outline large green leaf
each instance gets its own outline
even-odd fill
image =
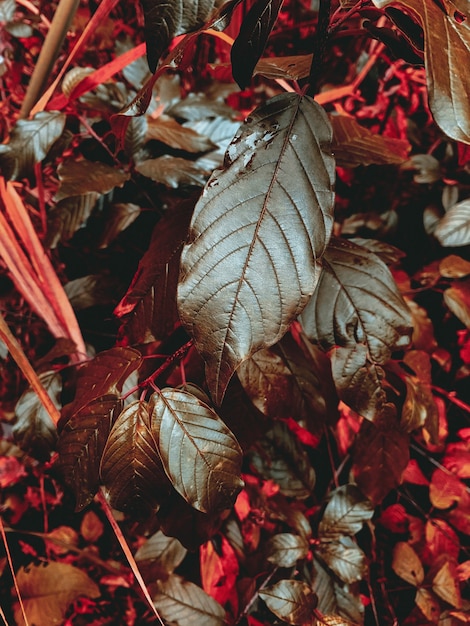
[[[306,583],[295,580],[281,580],[271,586],[266,588],[259,592],[260,597],[277,617],[294,626],[310,625],[314,623],[314,616],[313,612],[318,602],[317,598],[310,587]]]
[[[213,513],[232,506],[237,495],[243,485],[240,475],[242,458],[242,452],[234,435],[212,409],[202,401],[188,392],[168,388],[152,395],[153,409],[151,426],[156,438],[164,468],[173,485],[186,501],[199,511]]]
[[[196,346],[206,362],[207,380],[216,403],[220,403],[229,380],[236,368],[256,351],[276,343],[303,309],[315,289],[318,276],[316,263],[326,247],[332,228],[334,161],[330,151],[331,129],[323,109],[310,98],[290,93],[277,96],[254,111],[241,127],[226,151],[224,169],[213,174],[196,206],[190,230],[189,242],[182,253],[182,273],[178,295],[180,316],[185,327],[194,338]]]

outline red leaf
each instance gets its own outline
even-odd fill
[[[251,508],[249,497],[247,491],[243,489],[238,495],[237,499],[234,506],[237,515],[240,521],[244,521],[248,516],[250,512]]]
[[[4,456],[0,458],[0,488],[5,488],[17,482],[21,478],[27,475],[23,465],[18,460],[16,457],[8,457]]]
[[[297,422],[291,417],[281,421],[285,421],[289,428],[298,438],[302,444],[315,448],[317,448],[320,442],[320,439],[304,428]]]
[[[380,524],[393,533],[402,534],[407,532],[409,523],[409,519],[405,509],[401,504],[395,504],[386,508],[381,515],[378,521]]]
[[[215,549],[213,541],[209,541],[205,544],[201,546],[200,553],[201,574],[202,586],[205,591],[227,609],[235,617],[238,611],[238,597],[236,589],[236,583],[239,571],[238,562],[235,553],[233,549],[225,537],[221,536],[221,546],[219,552]]]
[[[429,482],[422,472],[416,460],[411,459],[408,464],[404,472],[402,477],[404,482],[405,482],[417,485],[428,486]]]

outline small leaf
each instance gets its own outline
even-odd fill
[[[308,55],[289,56],[277,57],[271,57],[261,58],[257,63],[254,70],[254,75],[258,74],[271,79],[276,79],[299,80],[309,76],[313,55]]]
[[[140,568],[145,561],[156,561],[161,569],[170,575],[182,562],[188,552],[176,538],[166,536],[163,532],[159,530],[148,539],[137,551],[134,556],[135,560],[139,563]]]
[[[74,310],[79,311],[95,306],[108,306],[116,303],[116,291],[122,290],[122,285],[119,280],[114,279],[107,274],[97,274],[93,275],[86,275],[68,282],[64,286],[65,292]]]
[[[2,174],[6,180],[18,180],[31,174],[35,164],[43,160],[47,155],[54,143],[60,136],[64,130],[66,119],[65,114],[55,111],[44,111],[37,113],[32,120],[18,120],[12,130],[9,143],[0,145],[0,167]]]
[[[303,559],[307,556],[309,548],[308,542],[300,536],[289,533],[283,533],[272,536],[268,541],[266,545],[267,556],[267,560],[279,567],[287,567],[285,568],[294,567],[298,560]]]
[[[183,150],[187,152],[194,153],[205,152],[216,147],[209,137],[198,133],[190,128],[185,127],[169,116],[160,116],[154,120],[150,119],[148,123],[147,134],[147,138],[157,140],[175,149]]]
[[[142,175],[166,186],[175,189],[181,186],[186,185],[203,187],[209,174],[191,161],[180,157],[175,157],[168,155],[164,155],[154,159],[147,159],[136,164],[136,170]]]
[[[223,534],[220,538],[220,543],[217,549],[213,546],[215,542],[209,541],[202,545],[200,551],[200,564],[202,589],[223,606],[229,608],[232,614],[237,614],[238,608],[238,600],[237,581],[239,574],[239,567],[237,558],[234,550],[226,538]]]
[[[470,328],[470,280],[468,280],[458,282],[454,282],[453,286],[444,291],[444,301],[452,313],[468,328]]]
[[[48,215],[48,221],[45,245],[52,249],[56,248],[59,243],[66,243],[72,238],[76,231],[83,227],[86,223],[92,212],[100,195],[96,192],[92,192],[81,195],[71,196],[63,199],[56,204],[55,208],[50,211]]]
[[[367,564],[365,555],[352,538],[347,536],[339,536],[335,541],[321,540],[319,548],[319,554],[330,569],[344,582],[350,584],[361,580],[365,578],[367,571]]]
[[[319,535],[321,540],[331,540],[339,538],[342,535],[355,535],[361,530],[364,522],[371,519],[374,513],[374,508],[371,503],[359,490],[355,485],[349,484],[338,488],[331,492],[318,529]]]
[[[182,253],[182,276],[178,290],[179,312],[184,326],[195,339],[196,346],[206,362],[206,377],[215,402],[220,405],[228,382],[237,367],[258,350],[276,343],[301,311],[314,291],[317,279],[317,259],[323,252],[331,232],[332,223],[334,162],[328,150],[331,132],[324,110],[309,98],[290,93],[277,96],[253,112],[240,129],[227,150],[224,170],[213,174],[196,206],[190,231],[190,240]]]
[[[441,613],[441,608],[438,600],[434,594],[429,590],[422,587],[416,591],[415,603],[426,618],[433,624],[437,624]]]
[[[467,199],[451,207],[444,215],[434,230],[434,234],[442,246],[451,247],[465,246],[470,244],[470,200]]]
[[[438,509],[445,509],[449,508],[462,499],[466,492],[466,486],[458,477],[449,471],[444,471],[443,469],[437,468],[433,473],[429,489],[429,497],[432,505]]]
[[[350,586],[344,583],[340,583],[334,574],[323,565],[318,559],[314,557],[312,565],[313,579],[312,584],[312,588],[318,598],[318,609],[322,614],[335,613],[340,615],[352,623],[362,625],[364,622],[364,606],[359,595],[357,585],[354,584]]]
[[[393,551],[392,566],[395,573],[401,578],[410,584],[416,587],[420,586],[424,579],[424,570],[421,561],[413,548],[407,542],[398,542],[395,546]]]
[[[29,624],[35,624],[35,626],[48,626],[63,623],[67,609],[71,603],[81,596],[96,598],[101,594],[98,587],[84,571],[68,563],[50,562],[46,565],[32,565],[27,568],[20,568],[16,575],[17,582]],[[26,626],[19,605],[15,610],[15,619],[18,626]]]
[[[450,255],[441,260],[439,264],[439,270],[442,276],[446,278],[462,278],[470,275],[470,262],[457,255]]]
[[[295,580],[280,580],[279,582],[259,592],[259,596],[266,604],[272,613],[289,624],[296,626],[311,625],[314,621],[313,612],[317,605],[317,597],[306,583]]]
[[[93,193],[103,194],[107,193],[116,187],[122,187],[126,181],[130,179],[130,174],[112,166],[99,162],[94,162],[86,160],[78,161],[70,159],[62,162],[59,166],[57,171],[59,176],[60,184],[59,188],[55,197],[56,203],[65,198]]]
[[[242,457],[242,452],[233,434],[210,407],[190,393],[169,388],[151,396],[154,406],[151,425],[157,441],[164,468],[174,487],[192,507],[204,512],[212,513],[231,507],[243,484],[240,476]]]
[[[208,595],[198,586],[173,574],[165,581],[157,581],[157,592],[153,598],[155,606],[161,616],[167,621],[176,626],[218,626],[223,626],[225,622],[225,612],[221,605]]]

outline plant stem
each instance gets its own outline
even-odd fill
[[[312,97],[319,91],[319,80],[321,73],[328,36],[328,32],[331,4],[331,0],[320,0],[317,30],[314,43],[313,58],[310,70],[309,82],[309,86],[306,93]]]

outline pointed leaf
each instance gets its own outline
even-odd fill
[[[190,393],[168,388],[152,396],[154,406],[152,418],[152,430],[155,434],[165,470],[173,485],[189,504],[198,510],[209,513],[231,507],[243,483],[240,477],[242,452],[234,435],[210,407]]]
[[[365,578],[367,571],[367,564],[365,555],[355,542],[351,537],[344,536],[332,541],[321,541],[319,548],[319,554],[330,569],[344,582],[350,584],[361,580]]]
[[[326,350],[338,346],[353,348],[357,343],[366,343],[369,357],[374,363],[383,363],[390,358],[392,351],[409,345],[411,330],[411,316],[409,310],[400,293],[388,268],[376,255],[363,248],[343,239],[332,238],[323,258],[323,268],[316,291],[301,316],[302,324],[309,338],[317,342]]]
[[[115,167],[99,162],[94,162],[86,160],[78,161],[70,159],[61,163],[57,169],[60,181],[60,185],[57,193],[54,199],[58,202],[62,199],[94,192],[101,194],[107,193],[116,187],[122,187],[126,181],[130,179],[130,173],[121,170]]]
[[[231,52],[232,73],[235,80],[242,90],[249,85],[255,67],[265,48],[269,36],[278,16],[284,0],[255,0],[242,22],[239,33],[233,44]]]
[[[424,570],[421,561],[413,548],[407,542],[398,542],[395,546],[393,552],[392,567],[395,573],[401,578],[412,585],[416,587],[420,586],[424,579]]]
[[[108,491],[108,496],[111,506],[116,509],[131,513],[138,518],[148,518],[171,489],[159,456],[156,442],[150,429],[149,405],[145,402],[135,401],[127,407],[118,415],[110,433],[102,457],[100,471],[102,481]]]
[[[136,164],[136,170],[142,175],[166,186],[175,189],[181,186],[187,185],[203,187],[209,174],[192,161],[179,157],[175,157],[168,155],[164,155],[154,159],[147,159]]]
[[[470,244],[470,199],[467,199],[449,208],[437,225],[433,233],[442,246],[451,247],[466,246]]]
[[[279,582],[259,592],[260,597],[275,615],[289,624],[296,626],[300,626],[313,624],[314,618],[313,612],[317,605],[317,597],[306,583],[295,580],[280,580]]]
[[[355,485],[349,484],[338,488],[331,492],[328,502],[318,529],[319,535],[322,540],[335,539],[343,535],[353,535],[359,532],[362,528],[364,522],[371,519],[374,513],[374,508],[372,504],[359,490]]]
[[[85,225],[93,210],[100,195],[96,192],[92,192],[81,195],[67,197],[57,203],[54,209],[51,210],[48,215],[48,225],[45,245],[52,249],[56,248],[59,243],[65,243],[71,239],[76,231]]]
[[[183,249],[182,274],[178,295],[180,316],[185,327],[195,340],[197,348],[206,362],[208,383],[216,403],[220,404],[229,379],[240,363],[258,350],[276,343],[301,311],[314,291],[317,279],[316,260],[323,252],[331,233],[332,219],[334,160],[328,152],[331,132],[324,112],[312,99],[293,94],[283,94],[272,99],[252,113],[227,149],[224,171],[213,173],[196,207],[190,231],[190,243]]]
[[[359,595],[357,585],[350,585],[339,583],[337,578],[314,556],[312,567],[314,578],[312,584],[312,588],[318,598],[318,609],[322,614],[333,613],[337,613],[352,623],[362,625],[364,621],[364,606]]]
[[[203,591],[200,587],[173,574],[165,581],[157,581],[157,592],[153,598],[155,606],[162,617],[167,621],[176,626],[211,626],[223,626],[225,622],[225,612],[221,605]]]
[[[36,114],[32,120],[18,120],[12,130],[9,143],[0,145],[0,170],[6,180],[16,180],[27,176],[32,173],[35,164],[43,160],[56,140],[60,137],[65,127],[66,117],[63,113],[55,111],[44,111]]]
[[[279,567],[293,567],[299,559],[303,559],[307,556],[309,549],[309,545],[306,539],[290,533],[275,534],[266,544],[267,560]]]

